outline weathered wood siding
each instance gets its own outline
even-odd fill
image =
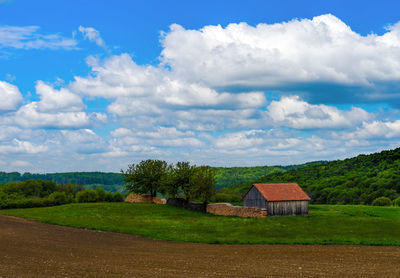
[[[249,207],[253,207],[266,208],[266,201],[262,194],[261,194],[255,186],[253,186],[244,198],[243,201],[243,206]]]
[[[300,215],[308,215],[308,201],[282,201],[268,202],[267,200],[266,204],[267,208],[268,216],[281,216]]]

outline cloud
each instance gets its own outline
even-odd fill
[[[6,111],[15,110],[22,102],[23,98],[18,88],[15,86],[9,83],[2,81],[0,81],[0,112],[2,111]]]
[[[41,153],[47,151],[47,147],[43,145],[35,145],[28,141],[21,141],[17,139],[14,139],[11,143],[11,144],[4,145],[0,145],[0,154],[19,153],[30,154],[34,154]]]
[[[359,138],[381,139],[383,138],[400,138],[400,120],[395,121],[382,121],[364,122],[362,127],[357,128],[357,131],[350,137]]]
[[[288,22],[251,26],[245,23],[233,23],[226,26],[206,26],[198,30],[188,30],[177,24],[171,25],[169,32],[165,33],[162,39],[163,50],[161,56],[163,64],[168,65],[174,74],[190,82],[198,82],[212,88],[223,88],[227,90],[272,90],[289,93],[298,92],[311,99],[326,102],[346,102],[379,100],[395,99],[400,79],[400,23],[393,25],[381,36],[374,34],[363,36],[355,32],[338,18],[330,14],[326,14],[309,19],[293,20]],[[384,93],[386,97],[378,97]]]
[[[143,65],[136,63],[129,54],[111,55],[103,59],[90,56],[85,59],[91,71],[85,76],[75,76],[73,81],[66,83],[58,81],[53,84],[37,81],[32,99],[24,99],[16,86],[0,81],[0,127],[0,156],[5,161],[28,161],[35,169],[84,170],[106,169],[116,171],[130,163],[150,158],[165,159],[169,161],[189,160],[197,164],[228,165],[264,165],[291,164],[322,159],[336,159],[398,146],[400,127],[397,111],[390,107],[388,113],[376,111],[375,106],[364,106],[365,102],[372,101],[393,104],[399,101],[400,57],[400,24],[391,25],[383,35],[359,35],[333,15],[323,15],[318,17],[275,24],[261,24],[253,26],[243,23],[220,26],[206,26],[198,30],[187,30],[176,24],[161,38],[163,48],[158,65]],[[79,30],[86,39],[106,48],[97,29],[80,26]],[[39,29],[26,30],[33,37],[39,34]],[[344,107],[331,105],[336,102],[352,103]],[[28,47],[24,39],[20,39],[20,48]]]
[[[22,106],[12,115],[8,115],[6,123],[14,122],[24,128],[80,128],[89,127],[99,123],[105,123],[107,120],[107,115],[95,112],[91,113],[87,113],[83,111],[86,108],[82,101],[81,97],[71,92],[67,88],[63,88],[57,90],[41,81],[38,81],[36,85],[36,94],[40,97],[39,101],[30,102]]]
[[[20,108],[15,114],[15,119],[16,123],[22,127],[27,128],[79,128],[86,127],[90,125],[90,119],[89,115],[84,112],[61,112],[55,113],[41,112],[39,104],[36,102],[32,102]]]
[[[91,154],[102,153],[107,151],[107,145],[104,140],[91,129],[80,129],[76,130],[61,130],[60,132],[62,137],[61,139],[61,143],[66,146],[71,150],[77,153],[82,154]]]
[[[102,47],[106,47],[105,43],[100,36],[100,32],[92,27],[87,27],[79,26],[78,30],[81,32],[84,38],[90,40],[88,41],[95,42],[98,46]]]
[[[301,100],[298,96],[291,97],[282,97],[280,101],[272,101],[268,107],[268,114],[277,126],[286,126],[299,129],[330,128],[330,129],[335,128],[353,127],[372,118],[372,115],[360,108],[354,107],[348,111],[344,111],[332,106],[322,105],[313,105]]]
[[[12,167],[18,167],[16,168],[23,167],[28,167],[32,165],[31,163],[27,161],[17,160],[15,162],[14,160],[11,164]]]
[[[49,85],[48,85],[41,81],[38,81],[36,85],[36,92],[40,97],[40,102],[38,102],[38,111],[44,111],[48,112],[53,111],[81,111],[84,107],[82,100],[78,95],[71,93],[67,88],[62,88],[58,91]]]
[[[43,34],[39,33],[40,26],[14,26],[0,25],[0,48],[32,49],[64,49],[66,50],[75,49],[77,45],[77,41],[71,38],[64,37],[59,34]]]

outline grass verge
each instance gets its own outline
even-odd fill
[[[80,203],[52,207],[21,209],[0,210],[0,214],[9,215],[32,219],[47,223],[82,228],[128,233],[161,240],[207,243],[242,244],[346,244],[365,245],[393,245],[400,246],[400,208],[390,207],[379,207],[348,205],[310,205],[308,217],[278,217],[261,219],[215,216],[164,205],[121,203]]]

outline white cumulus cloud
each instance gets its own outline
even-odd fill
[[[63,88],[58,91],[49,85],[48,85],[41,81],[38,81],[36,85],[36,92],[40,97],[40,102],[38,102],[38,109],[43,112],[60,111],[81,111],[84,107],[82,100],[78,95],[71,93],[67,88]]]
[[[344,111],[332,106],[322,105],[313,105],[301,100],[298,96],[293,97],[282,97],[280,101],[272,101],[268,107],[269,115],[275,124],[285,126],[301,129],[320,128],[331,128],[354,127],[354,126],[370,119],[373,116],[361,108],[353,107],[348,111]]]
[[[9,83],[2,81],[0,81],[0,111],[4,111],[15,110],[22,102],[23,98],[18,88],[15,86]]]
[[[233,23],[226,26],[206,26],[198,30],[188,30],[177,24],[171,25],[169,32],[165,33],[163,39],[162,62],[170,66],[173,72],[189,81],[200,82],[214,88],[247,88],[251,90],[258,88],[288,91],[306,91],[326,100],[339,101],[330,95],[337,93],[328,90],[334,84],[349,89],[354,95],[340,101],[350,101],[357,97],[367,99],[370,95],[384,89],[391,94],[392,89],[400,79],[400,23],[392,26],[381,36],[374,34],[364,36],[355,32],[338,18],[330,14],[326,14],[309,19],[295,19],[288,22],[251,26],[246,23]],[[382,87],[382,82],[388,85]],[[317,89],[322,87],[327,90]]]

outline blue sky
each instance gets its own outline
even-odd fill
[[[0,4],[0,158],[0,171],[56,172],[75,171],[117,171],[143,159],[154,158],[175,162],[181,160],[217,166],[235,166],[293,164],[316,160],[331,160],[398,147],[400,142],[400,21],[398,1],[111,1],[44,1],[2,0]]]

